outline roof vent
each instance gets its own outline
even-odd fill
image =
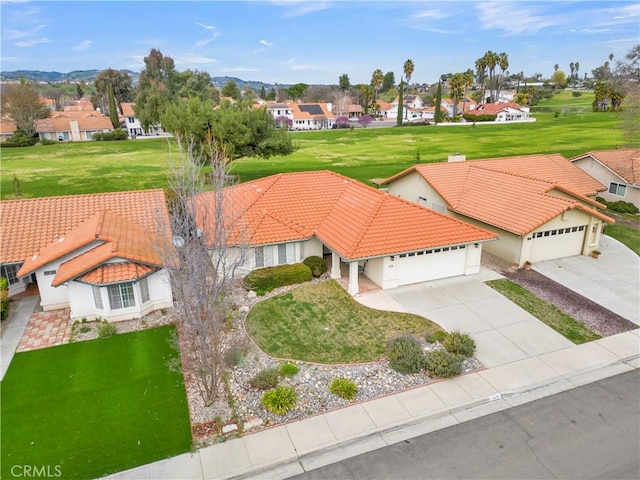
[[[464,162],[466,159],[466,155],[460,154],[461,153],[456,153],[452,155],[449,155],[448,158],[448,162]]]

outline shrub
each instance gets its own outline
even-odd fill
[[[472,337],[467,334],[456,332],[452,332],[442,341],[443,345],[448,352],[461,355],[465,357],[471,357],[475,353],[476,345]]]
[[[391,368],[402,374],[409,374],[418,373],[421,369],[423,358],[423,352],[420,343],[414,338],[408,335],[396,337],[389,342],[387,348],[387,355]]]
[[[572,97],[577,98],[577,97],[581,97],[582,96],[582,92],[574,91],[572,91]]]
[[[496,117],[496,115],[488,114],[483,114],[477,115],[470,113],[466,113],[461,116],[467,121],[470,122],[490,122],[495,121]]]
[[[37,141],[37,139],[28,136],[24,130],[18,129],[12,135],[9,139],[1,143],[1,147],[20,147],[33,146]]]
[[[224,352],[224,361],[225,365],[229,367],[233,367],[239,365],[243,359],[246,353],[246,349],[242,347],[233,347]]]
[[[8,280],[4,277],[0,277],[0,321],[3,321],[8,318],[9,312],[9,308],[10,304],[8,296]]]
[[[297,365],[290,362],[287,362],[282,365],[279,372],[281,376],[286,377],[292,377],[296,375],[299,371],[299,367]]]
[[[608,203],[608,209],[615,212],[620,213],[636,214],[639,210],[633,203],[624,201],[617,201]]]
[[[336,378],[330,383],[329,387],[329,391],[333,394],[339,397],[350,401],[354,400],[357,392],[357,388],[356,384],[352,380],[345,378]]]
[[[246,287],[254,290],[261,290],[270,291],[276,288],[288,285],[310,281],[312,278],[312,274],[311,270],[308,266],[301,263],[284,265],[257,269],[249,273],[244,279],[244,283]]]
[[[327,265],[323,258],[316,256],[311,256],[304,259],[302,263],[306,265],[311,269],[313,277],[318,278],[323,274],[327,272]]]
[[[279,386],[270,390],[269,390],[262,395],[261,403],[264,408],[271,412],[279,415],[283,415],[294,407],[297,400],[297,395],[293,387],[285,386]]]
[[[433,344],[437,342],[442,342],[448,335],[447,331],[441,330],[437,330],[437,331],[427,334],[425,338],[427,342]]]
[[[275,388],[279,382],[279,370],[274,368],[269,369],[265,369],[260,371],[249,380],[249,385],[253,388],[259,390],[267,390]]]
[[[9,287],[8,279],[4,277],[0,277],[0,291],[8,291]]]
[[[113,141],[128,140],[128,133],[121,129],[116,129],[109,132],[98,132],[93,134],[91,138],[96,141]]]
[[[115,325],[114,324],[105,322],[98,328],[98,337],[101,338],[110,338],[116,335],[117,334],[117,330]]]
[[[424,368],[430,376],[440,378],[448,378],[460,374],[462,367],[462,357],[447,351],[437,350],[429,353],[425,356],[423,364]]]

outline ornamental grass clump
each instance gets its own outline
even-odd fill
[[[421,369],[424,357],[422,347],[418,341],[414,337],[407,335],[404,335],[393,338],[388,344],[387,349],[387,358],[392,369],[402,374],[410,374],[419,373]]]
[[[248,382],[251,387],[258,390],[268,390],[274,388],[278,385],[279,381],[279,370],[275,368],[271,368],[269,369],[265,369],[260,371],[251,378],[250,378]]]
[[[456,332],[451,332],[442,342],[442,344],[449,353],[458,354],[468,358],[474,355],[476,348],[476,344],[472,337],[467,334]]]
[[[280,368],[279,372],[281,376],[286,377],[292,377],[296,375],[299,371],[299,367],[296,364],[289,362],[283,364]]]
[[[275,414],[282,415],[286,413],[294,407],[297,401],[297,395],[293,387],[285,386],[279,386],[270,390],[269,390],[262,395],[261,402],[262,406],[269,411]]]
[[[354,400],[358,389],[356,384],[352,380],[345,378],[336,378],[330,383],[329,388],[329,392],[339,397],[350,401]]]

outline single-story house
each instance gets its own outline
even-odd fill
[[[461,115],[469,113],[477,108],[477,103],[473,100],[469,98],[465,97],[457,103],[455,113],[455,115]],[[442,99],[441,106],[445,108],[450,118],[454,118],[454,107],[452,99]]]
[[[17,122],[12,120],[4,119],[0,119],[0,142],[3,142],[11,138],[14,133],[17,129]]]
[[[572,163],[607,187],[605,191],[601,192],[600,196],[609,202],[622,201],[633,203],[636,207],[640,208],[640,149],[622,149],[618,150],[593,151],[571,158]]]
[[[91,140],[94,133],[101,132],[111,132],[113,128],[110,118],[104,116],[97,110],[90,111],[80,110],[66,110],[62,112],[52,112],[49,118],[36,120],[36,130],[41,140],[68,141],[84,141]]]
[[[471,161],[466,161],[463,155],[451,156],[451,162],[415,165],[382,182],[387,185],[389,193],[414,202],[493,232],[499,236],[499,240],[486,245],[485,250],[522,267],[527,261],[534,262],[576,255],[589,255],[598,248],[603,225],[615,221],[600,211],[603,206],[593,198],[605,187],[560,155],[554,154],[512,157]]]
[[[90,319],[101,318],[113,321],[138,318],[154,310],[171,307],[173,303],[171,287],[159,247],[169,235],[169,219],[163,190],[153,190],[38,198],[0,202],[0,212],[3,224],[0,236],[0,253],[1,275],[8,279],[10,296],[24,291],[30,283],[37,283],[43,309],[48,310],[70,307],[72,319]]]
[[[507,103],[488,103],[482,104],[471,110],[465,113],[478,116],[483,115],[496,115],[496,122],[522,121],[530,119],[529,112],[529,107],[523,107],[513,102]]]
[[[383,289],[452,276],[473,274],[479,272],[482,244],[496,239],[497,235],[484,229],[444,215],[365,185],[357,181],[329,171],[313,171],[275,175],[229,187],[225,193],[226,221],[233,226],[231,245],[247,247],[250,251],[243,269],[247,272],[260,267],[300,262],[311,255],[329,258],[331,278],[341,278],[341,264],[348,264],[348,290],[351,295],[359,293],[358,274],[362,273]],[[198,226],[207,232],[215,227],[207,214],[215,204],[215,193],[203,193],[197,197],[196,208]]]

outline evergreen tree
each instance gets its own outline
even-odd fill
[[[441,108],[442,92],[442,88],[441,83],[439,80],[437,90],[435,106],[434,120],[436,124],[440,122],[441,120]]]
[[[108,87],[109,111],[109,115],[112,125],[114,129],[119,129],[120,125],[116,103],[115,96],[112,88],[110,84]]]

